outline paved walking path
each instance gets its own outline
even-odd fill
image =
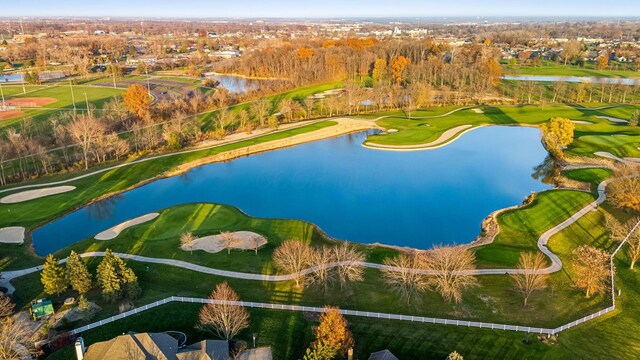
[[[148,263],[168,265],[211,275],[257,281],[278,282],[292,280],[301,276],[313,273],[318,267],[311,267],[295,274],[275,275],[270,275],[238,272],[213,268],[173,259],[155,258],[123,253],[113,253],[124,259]],[[598,199],[583,208],[561,223],[543,233],[538,240],[538,248],[551,259],[551,266],[538,271],[539,273],[548,274],[561,270],[562,263],[558,256],[549,250],[547,246],[549,239],[559,232],[566,228],[588,213],[597,209],[598,205],[606,201],[606,194],[605,189],[610,180],[606,180],[598,186]],[[42,270],[42,265],[30,268],[0,273],[0,286],[7,287],[9,295],[16,290],[11,284],[11,280]],[[478,270],[460,271],[461,274],[478,275],[514,274],[522,273],[526,270],[518,269],[476,269]],[[329,267],[357,264],[369,268],[391,271],[400,271],[402,269],[381,264],[365,262],[358,263],[346,262],[328,264]],[[83,257],[103,257],[105,252],[88,252],[79,255]],[[432,270],[415,270],[418,274],[433,275],[438,272]],[[62,259],[59,263],[64,263],[67,259]]]

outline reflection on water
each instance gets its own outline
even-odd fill
[[[361,146],[368,133],[363,132],[254,155],[227,162],[205,165],[191,170],[184,175],[158,180],[76,211],[42,227],[33,232],[33,244],[38,254],[46,254],[93,235],[129,219],[175,205],[187,203],[208,202],[234,205],[249,215],[258,217],[302,219],[318,225],[331,236],[352,241],[427,248],[434,244],[468,243],[478,235],[482,219],[497,209],[519,204],[528,195],[551,187],[531,177],[532,168],[543,162],[547,153],[542,147],[537,128],[485,127],[469,133],[447,146],[436,150],[411,152],[391,152],[367,149]]]
[[[117,194],[112,196],[96,202],[86,206],[86,214],[88,219],[93,220],[102,221],[113,217],[115,209],[117,202],[122,200],[124,196]]]
[[[12,74],[0,74],[0,82],[22,82],[24,78],[24,74],[18,73],[14,73]],[[47,72],[43,73],[39,73],[38,75],[41,81],[45,81],[50,80],[57,79],[65,77],[65,74],[61,72]]]
[[[561,174],[561,166],[556,159],[551,156],[547,156],[543,162],[539,165],[534,168],[534,172],[532,175],[533,178],[540,181],[545,184],[547,184],[555,186],[559,185],[559,181]]]
[[[566,76],[535,75],[506,75],[501,77],[503,80],[522,81],[547,82],[554,82],[587,83],[602,83],[611,84],[634,85],[640,84],[640,78],[610,78],[588,77]]]

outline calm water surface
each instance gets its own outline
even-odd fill
[[[543,162],[546,152],[540,145],[538,129],[511,127],[485,127],[473,131],[447,146],[436,150],[415,152],[385,152],[361,147],[367,133],[359,133],[250,156],[232,161],[201,166],[181,176],[159,180],[81,209],[33,232],[33,244],[38,254],[45,255],[134,217],[175,205],[194,202],[212,202],[232,205],[255,217],[302,219],[318,225],[332,237],[364,243],[380,243],[426,249],[433,244],[468,243],[478,235],[482,219],[494,210],[518,204],[532,191],[539,191],[550,187],[532,178],[533,168]]]
[[[535,75],[506,75],[508,76],[502,76],[502,80],[523,81],[546,82],[556,82],[583,83],[587,82],[597,84],[604,83],[611,84],[635,85],[640,84],[640,78],[620,78],[588,77],[566,76]]]

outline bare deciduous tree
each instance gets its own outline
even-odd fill
[[[342,242],[342,243],[332,248],[334,255],[334,261],[338,263],[336,269],[337,273],[337,277],[342,287],[344,285],[348,282],[363,281],[363,269],[362,264],[365,260],[365,257],[354,245],[347,242]]]
[[[98,121],[91,116],[87,115],[80,115],[77,120],[69,125],[68,129],[71,136],[78,144],[81,148],[85,165],[85,169],[88,169],[89,159],[89,154],[97,138],[103,135],[105,130],[104,126]]]
[[[229,255],[233,244],[238,242],[238,237],[236,234],[226,231],[225,232],[221,232],[218,236],[220,240],[227,250]]]
[[[301,287],[301,281],[306,277],[302,273],[311,263],[314,251],[308,244],[298,240],[286,240],[277,248],[275,250],[273,254],[273,259],[275,266],[281,270],[293,275],[297,287]]]
[[[634,269],[636,263],[640,257],[640,228],[636,228],[636,229],[629,237],[627,241],[628,245],[627,252],[628,257],[629,255],[630,263],[630,269]],[[640,219],[640,218],[636,218],[633,220],[636,224]],[[633,229],[633,227],[629,230]]]
[[[420,273],[422,263],[420,256],[417,252],[401,253],[392,258],[385,258],[384,265],[390,268],[383,269],[383,276],[386,283],[408,304],[410,304],[417,296],[428,288],[428,280],[424,274]]]
[[[575,282],[577,287],[585,291],[585,295],[588,299],[593,293],[599,293],[605,290],[606,284],[610,274],[609,259],[609,255],[606,251],[587,245],[581,245],[573,251],[573,268],[575,276]]]
[[[511,277],[514,282],[514,290],[523,297],[524,305],[526,307],[529,298],[533,292],[546,288],[547,284],[548,275],[539,273],[546,265],[546,261],[543,254],[540,252],[535,253],[527,252],[522,252],[517,267],[522,272],[518,274],[512,274]]]
[[[196,239],[194,235],[190,232],[186,232],[181,234],[180,239],[180,244],[181,248],[185,249],[188,248],[191,252],[192,254],[193,250],[193,246],[194,242]]]
[[[262,243],[262,239],[261,237],[256,235],[253,235],[249,237],[249,245],[250,245],[253,250],[254,248],[255,255],[257,255],[259,249]]]
[[[14,305],[6,295],[0,295],[0,359],[14,359],[31,358],[30,355],[35,355],[36,351],[34,345],[34,334],[28,326],[26,322],[17,321],[12,317]]]
[[[198,323],[196,327],[209,332],[216,334],[223,339],[230,340],[242,330],[249,326],[249,312],[242,306],[226,303],[227,302],[237,302],[241,300],[233,289],[225,282],[216,285],[215,289],[211,294],[209,299],[222,303],[205,304],[200,310]]]
[[[434,272],[434,275],[429,278],[430,282],[443,298],[449,302],[454,301],[458,303],[462,300],[462,296],[465,289],[477,285],[477,280],[471,273],[475,268],[475,254],[464,246],[435,246],[433,249],[428,251],[423,258],[425,263],[424,267]]]
[[[0,318],[3,318],[13,314],[14,309],[15,305],[11,302],[11,299],[7,296],[1,293],[0,294]]]

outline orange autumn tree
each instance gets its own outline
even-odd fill
[[[310,48],[306,47],[299,48],[297,54],[299,59],[304,60],[308,60],[313,57],[314,54],[314,50]]]
[[[404,74],[407,67],[411,62],[410,59],[403,56],[397,56],[392,58],[389,64],[389,68],[392,77],[397,84],[401,84],[404,80]]]
[[[350,348],[353,348],[354,344],[353,336],[351,332],[348,328],[348,324],[346,319],[339,311],[338,307],[325,306],[325,312],[321,314],[319,319],[320,323],[315,329],[314,332],[316,339],[312,347],[317,349],[322,348],[324,353],[330,358],[342,358]]]
[[[138,84],[131,84],[128,88],[123,94],[124,103],[127,109],[133,114],[140,118],[145,118],[149,114],[149,110],[151,105],[151,99],[149,95],[147,90],[142,86]]]

